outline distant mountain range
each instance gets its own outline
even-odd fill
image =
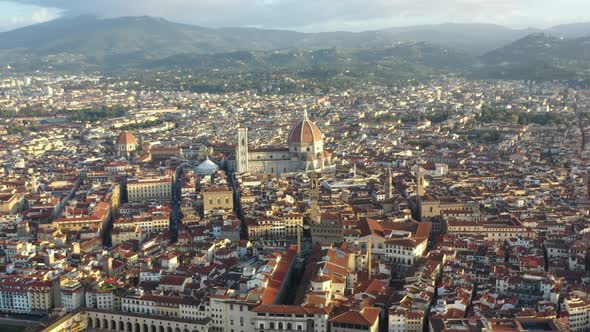
[[[126,68],[149,68],[190,67],[195,69],[228,68],[244,69],[253,68],[303,68],[311,66],[342,66],[351,69],[401,65],[411,67],[436,71],[461,71],[487,76],[510,77],[515,69],[518,78],[525,77],[537,65],[545,65],[547,70],[537,75],[530,75],[538,78],[548,72],[555,78],[571,74],[571,69],[590,60],[587,44],[590,33],[590,22],[557,26],[545,30],[531,29],[518,30],[490,24],[448,24],[417,26],[358,32],[303,33],[291,31],[248,28],[224,28],[214,29],[175,23],[163,19],[150,17],[127,17],[104,19],[84,16],[72,18],[64,18],[11,31],[0,33],[0,64],[9,65],[16,70],[52,69],[61,70],[118,70]]]

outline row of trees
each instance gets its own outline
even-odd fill
[[[67,114],[70,119],[76,121],[85,121],[92,122],[107,119],[125,116],[130,109],[130,107],[128,106],[117,105],[113,106],[106,106],[102,105],[104,106],[99,106],[81,110],[71,111]]]
[[[90,108],[78,110],[51,110],[51,111],[44,109],[25,109],[18,112],[6,110],[0,110],[0,117],[7,118],[46,116],[67,116],[70,120],[77,121],[87,121],[92,122],[112,118],[121,117],[127,114],[131,107],[119,105],[111,106],[102,106],[95,106]]]
[[[149,128],[159,126],[163,124],[164,120],[160,119],[156,119],[156,120],[145,121],[145,122],[131,124],[123,126],[118,129],[122,130],[133,130]]]
[[[551,125],[559,125],[565,123],[567,120],[567,115],[562,113],[552,112],[529,112],[490,106],[483,106],[480,115],[475,118],[481,123],[503,123],[527,125],[528,124]]]

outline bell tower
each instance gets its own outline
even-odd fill
[[[417,196],[421,197],[424,196],[425,192],[425,185],[424,172],[420,169],[419,169],[416,175],[417,179]]]
[[[320,192],[319,183],[319,175],[315,171],[310,174],[310,190],[309,190],[311,210],[310,213],[310,217],[313,223],[319,223],[321,220],[321,216],[319,208],[319,190]]]
[[[386,199],[389,200],[393,198],[393,190],[392,186],[393,178],[392,174],[391,169],[389,166],[387,174],[385,187],[386,191]]]
[[[238,128],[237,141],[237,145],[235,155],[236,153],[236,169],[237,173],[244,173],[249,171],[248,158],[248,128]]]

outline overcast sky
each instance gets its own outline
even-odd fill
[[[147,15],[161,17],[174,21],[212,27],[229,26],[250,26],[268,28],[292,29],[302,31],[323,31],[346,30],[355,31],[400,26],[452,22],[468,22],[495,23],[517,28],[532,27],[542,28],[563,23],[590,21],[590,0],[390,0],[0,0],[0,30],[7,30],[31,24],[38,23],[68,15],[90,14],[103,17]]]

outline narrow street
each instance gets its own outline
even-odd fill
[[[172,190],[171,210],[170,219],[170,223],[171,239],[173,243],[177,241],[178,236],[178,232],[182,217],[181,207],[181,203],[182,177],[186,163],[183,163],[176,168],[175,179]]]

